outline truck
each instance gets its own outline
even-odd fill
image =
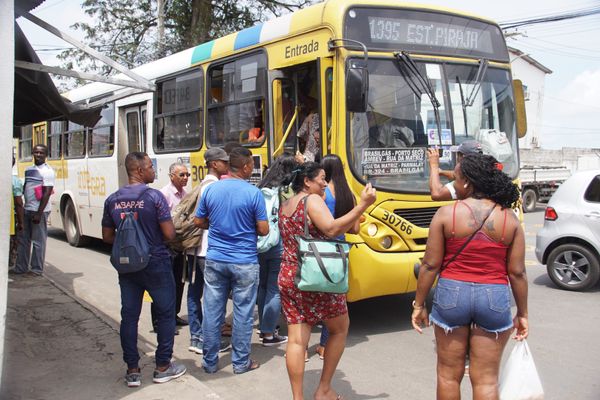
[[[569,169],[565,167],[549,167],[525,166],[520,169],[521,193],[523,212],[533,212],[536,208],[537,202],[547,202],[560,185],[568,178],[570,177],[571,173]]]

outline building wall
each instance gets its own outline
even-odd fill
[[[513,79],[520,79],[527,88],[526,97],[526,109],[528,130],[526,136],[518,140],[521,149],[527,149],[539,147],[541,136],[543,129],[541,125],[542,121],[543,103],[546,73],[511,52],[510,54],[512,69]]]

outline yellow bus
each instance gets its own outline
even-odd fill
[[[273,158],[285,152],[296,153],[304,144],[296,135],[308,111],[318,111],[320,157],[333,152],[342,158],[350,186],[357,195],[368,181],[378,190],[377,201],[367,211],[359,234],[346,236],[354,245],[351,251],[349,302],[382,295],[406,293],[416,289],[414,265],[424,254],[430,221],[441,204],[432,201],[429,193],[426,148],[433,146],[440,148],[442,168],[453,169],[455,156],[451,149],[466,140],[475,139],[504,165],[504,171],[516,180],[519,166],[517,138],[525,134],[523,95],[518,81],[513,85],[508,53],[503,33],[497,23],[451,10],[385,0],[329,0],[133,69],[156,84],[156,92],[127,89],[104,83],[92,83],[65,94],[72,102],[103,106],[100,121],[93,127],[83,127],[68,121],[50,121],[23,128],[19,140],[19,171],[31,160],[32,144],[47,143],[50,149],[49,163],[57,170],[57,182],[52,201],[51,225],[65,230],[69,243],[79,247],[90,237],[101,237],[101,214],[105,197],[127,182],[123,161],[129,151],[146,151],[154,162],[158,177],[153,186],[159,188],[168,182],[168,166],[176,160],[187,164],[192,172],[191,185],[196,185],[205,175],[203,156],[205,149],[235,141],[252,150],[256,162],[252,181],[257,182]]]

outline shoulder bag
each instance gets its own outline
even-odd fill
[[[304,234],[295,236],[298,246],[298,266],[295,278],[295,285],[301,291],[335,293],[341,294],[348,292],[348,271],[350,243],[341,240],[329,239],[321,239],[312,237],[309,232],[307,210],[306,206],[308,195],[301,200],[304,202]]]

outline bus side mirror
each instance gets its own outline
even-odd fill
[[[523,86],[522,81],[517,79],[518,80],[513,80],[513,89],[515,102],[516,120],[517,137],[522,138],[527,134],[527,123],[525,105],[525,100]]]
[[[359,63],[353,61],[347,71],[346,78],[346,107],[348,112],[352,112],[363,113],[367,111],[368,94],[369,86],[369,76],[367,68]]]

